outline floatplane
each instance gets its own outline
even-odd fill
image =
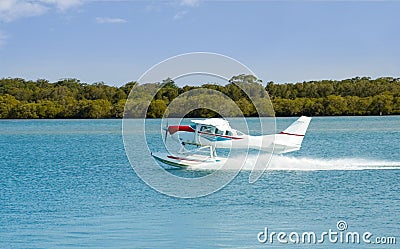
[[[152,157],[161,162],[172,166],[184,168],[194,166],[201,167],[201,165],[218,164],[222,164],[226,162],[227,158],[217,156],[216,149],[220,148],[231,149],[254,149],[274,154],[283,154],[299,150],[312,117],[302,116],[280,133],[276,134],[254,136],[245,134],[232,128],[227,120],[219,118],[212,118],[201,120],[191,120],[191,125],[174,125],[165,127],[165,138],[170,137],[181,145],[180,149],[176,154],[160,153],[152,153]],[[195,149],[187,149],[188,145],[199,147]]]

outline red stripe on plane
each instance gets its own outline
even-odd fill
[[[281,134],[288,135],[299,136],[303,136],[305,135],[297,134],[282,132],[278,133]]]
[[[189,126],[183,126],[177,125],[175,126],[170,126],[168,127],[168,131],[171,135],[179,131],[194,132],[196,131],[191,127]]]

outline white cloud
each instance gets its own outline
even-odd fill
[[[19,0],[1,0],[0,5],[0,20],[1,20],[5,22],[10,22],[20,18],[35,16],[41,15],[45,13],[46,12],[48,8],[39,2],[34,2]]]
[[[184,6],[195,7],[199,6],[199,5],[201,1],[199,0],[181,0],[180,3],[180,5]]]
[[[6,22],[10,22],[18,19],[23,18],[42,15],[50,9],[55,8],[62,11],[79,5],[83,3],[83,0],[0,0],[0,20]]]
[[[177,12],[174,16],[173,19],[176,20],[182,19],[184,16],[188,14],[188,12],[187,7],[194,8],[199,6],[201,1],[202,0],[180,0],[179,3],[180,6],[183,6],[183,8],[187,10],[183,10]],[[180,8],[181,10],[182,8],[182,7]]]
[[[81,5],[85,1],[81,0],[39,0],[44,3],[53,5],[58,9],[63,11],[64,10]]]
[[[113,24],[118,24],[125,23],[128,21],[126,20],[121,18],[117,18],[101,17],[96,17],[96,22],[100,24],[104,24],[108,23]]]

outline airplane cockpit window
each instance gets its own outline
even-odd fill
[[[234,134],[230,131],[226,131],[225,135],[226,134],[228,136],[232,136]]]
[[[203,126],[200,128],[200,132],[208,133],[212,133],[212,135],[215,131],[215,127],[209,126]]]
[[[219,135],[223,135],[224,132],[223,131],[218,129],[219,128],[216,128],[215,133],[215,134]]]

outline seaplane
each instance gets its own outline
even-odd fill
[[[217,156],[216,150],[220,148],[229,149],[254,149],[268,153],[275,154],[283,154],[300,150],[302,142],[312,117],[302,116],[289,126],[289,127],[277,134],[261,135],[248,135],[234,129],[230,126],[229,121],[221,118],[212,118],[201,120],[191,120],[190,125],[173,125],[165,127],[165,138],[170,137],[181,145],[178,152],[174,154],[164,153],[151,153],[156,160],[174,167],[185,168],[192,167],[201,168],[201,165],[222,164],[226,162],[227,158]],[[196,149],[188,149],[187,146],[196,147]]]

